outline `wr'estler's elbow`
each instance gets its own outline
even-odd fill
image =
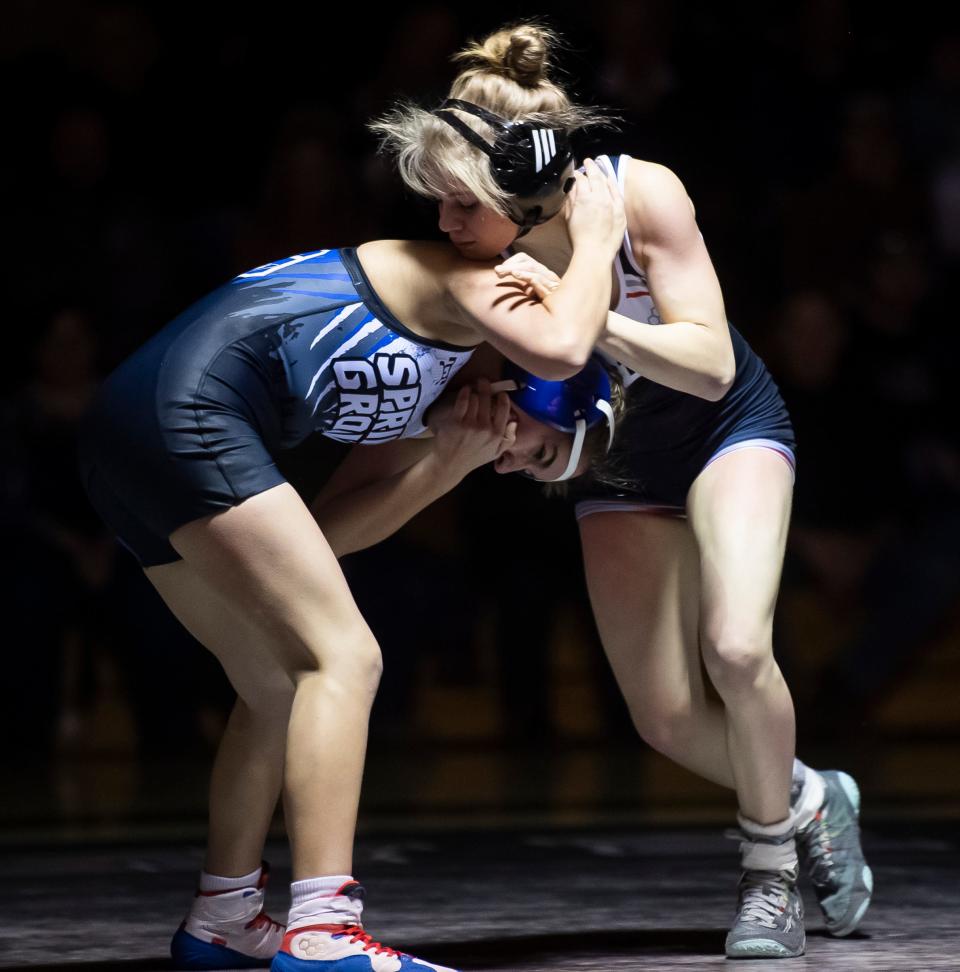
[[[551,381],[559,381],[568,379],[579,373],[586,365],[592,351],[592,347],[585,347],[581,345],[564,345],[554,344],[546,352],[539,355],[536,363],[530,370],[541,378]]]
[[[736,365],[731,354],[729,363],[725,362],[723,367],[715,370],[705,377],[704,387],[702,397],[710,401],[719,401],[724,398],[733,386],[736,373]]]
[[[578,334],[578,340],[562,347],[557,359],[564,372],[563,379],[570,378],[577,374],[585,368],[594,349],[593,343],[586,343]]]

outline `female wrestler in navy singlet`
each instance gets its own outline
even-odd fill
[[[629,385],[630,411],[616,449],[617,473],[579,493],[578,516],[589,591],[602,640],[639,732],[656,748],[691,770],[737,791],[743,872],[737,916],[725,946],[730,956],[781,957],[804,951],[802,900],[797,890],[798,841],[830,932],[848,935],[860,921],[870,900],[872,878],[859,850],[857,787],[847,774],[816,773],[794,763],[795,721],[792,699],[772,652],[772,622],[787,534],[794,474],[792,429],[776,390],[756,356],[727,322],[721,290],[685,188],[670,169],[624,156],[601,160],[623,195],[628,227],[613,261],[612,302],[596,346]],[[552,33],[526,23],[500,31],[457,55],[464,66],[444,103],[432,112],[404,104],[373,125],[411,190],[438,200],[440,228],[466,257],[483,260],[512,246],[513,253],[498,270],[549,301],[571,261],[571,237],[563,213],[517,234],[506,180],[512,171],[508,147],[514,130],[527,124],[540,133],[537,165],[558,154],[556,129],[569,132],[580,122],[564,91],[546,77]],[[535,457],[515,444],[496,458],[498,470],[535,469]],[[719,699],[713,697],[701,675],[701,660]],[[820,822],[830,815],[831,833]]]
[[[574,259],[552,302],[527,299],[486,264],[466,260],[447,244],[376,241],[352,250],[320,250],[283,259],[241,274],[173,320],[107,378],[85,424],[80,449],[84,480],[95,507],[144,567],[146,575],[182,624],[220,660],[238,696],[215,761],[210,792],[209,844],[197,899],[171,947],[178,968],[258,966],[275,953],[274,969],[369,968],[378,972],[437,966],[403,956],[372,941],[361,926],[362,890],[351,875],[351,858],[369,712],[381,668],[380,650],[354,603],[333,552],[307,505],[280,475],[273,456],[315,431],[366,447],[423,432],[423,414],[484,339],[524,367],[561,378],[583,366],[603,324],[611,286],[607,269],[625,225],[622,204],[611,181],[592,163],[583,174],[532,178],[531,222],[566,206],[576,242]],[[282,785],[294,874],[289,933],[263,913],[262,848]],[[400,471],[386,486],[428,499],[437,495],[437,463],[447,476],[460,462],[442,446]],[[502,395],[496,410],[496,436],[487,460],[513,441],[508,403]],[[357,484],[356,499],[375,502],[384,484]]]

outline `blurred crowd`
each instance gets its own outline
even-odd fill
[[[236,273],[286,254],[386,237],[437,238],[433,209],[405,194],[363,126],[399,95],[436,104],[453,76],[449,54],[517,13],[497,3],[468,14],[449,5],[402,5],[370,27],[363,9],[248,15],[148,3],[18,0],[0,11],[0,73],[7,96],[8,150],[0,156],[5,205],[4,263],[10,271],[0,392],[4,461],[0,488],[6,642],[1,723],[26,757],[91,746],[90,715],[109,691],[125,699],[132,719],[125,745],[161,753],[214,742],[232,697],[215,664],[171,619],[130,556],[115,545],[83,497],[73,451],[77,423],[102,376],[177,312]],[[603,0],[592,5],[552,4],[551,20],[571,44],[563,63],[579,101],[610,106],[624,118],[620,131],[583,135],[580,154],[623,151],[673,167],[686,184],[723,285],[729,316],[765,358],[791,409],[799,441],[797,489],[783,597],[807,591],[824,619],[819,629],[779,622],[776,650],[797,687],[801,735],[868,725],[884,695],[937,638],[960,623],[960,448],[953,392],[959,338],[951,292],[960,263],[960,25],[884,22],[867,3],[819,0],[766,8],[760,23],[715,4]],[[394,539],[344,563],[357,597],[384,649],[386,672],[373,730],[390,739],[409,735],[423,702],[426,669],[439,684],[487,683],[499,713],[491,740],[540,745],[558,733],[551,652],[573,618],[601,735],[619,736],[627,724],[588,619],[572,512],[529,484],[483,470]],[[290,479],[306,492],[316,488],[342,454],[334,443],[311,442],[283,460]],[[831,650],[806,642],[820,630]]]

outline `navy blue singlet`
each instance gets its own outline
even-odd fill
[[[734,384],[720,401],[710,401],[657,384],[608,357],[609,363],[618,370],[627,389],[628,413],[617,432],[613,449],[619,473],[624,473],[630,488],[613,487],[593,481],[588,474],[572,490],[578,501],[578,516],[605,506],[592,501],[621,501],[635,507],[682,513],[689,488],[705,466],[721,452],[746,441],[762,440],[793,464],[795,438],[787,410],[774,381],[762,361],[733,326],[729,327],[736,367]],[[628,234],[614,263],[620,291],[615,312],[653,326],[662,324],[645,275],[633,253]],[[629,156],[599,157],[597,162],[615,174],[622,193]]]
[[[474,350],[429,340],[412,333],[386,309],[368,282],[352,248],[301,254],[247,271],[198,302],[160,331],[114,371],[103,384],[81,431],[80,458],[84,483],[95,509],[145,567],[180,559],[167,538],[180,525],[227,508],[285,481],[273,457],[316,431],[342,442],[370,444],[422,433],[424,412]]]

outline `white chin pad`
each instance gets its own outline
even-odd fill
[[[573,476],[579,463],[586,434],[586,421],[583,419],[578,419],[576,423],[576,430],[568,463],[563,473],[551,480],[546,480],[552,482],[559,482],[567,480]]]
[[[601,399],[595,402],[595,407],[603,413],[606,418],[608,427],[608,440],[606,450],[608,453],[613,444],[615,432],[615,416],[611,405],[606,400]]]

